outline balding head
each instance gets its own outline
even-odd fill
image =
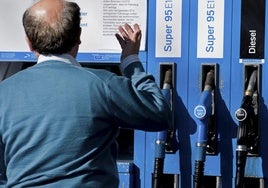
[[[40,0],[28,9],[25,12],[23,16],[23,25],[27,36],[31,44],[33,50],[41,54],[60,54],[67,53],[75,46],[80,43],[80,35],[81,31],[80,24],[80,10],[79,6],[75,3],[62,0]]]
[[[61,16],[61,14],[63,10],[64,5],[64,1],[60,0],[40,0],[30,8],[30,14],[35,17],[41,20],[49,25],[52,24],[52,25],[58,22]]]

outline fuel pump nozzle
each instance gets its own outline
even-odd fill
[[[254,111],[253,96],[255,88],[257,77],[257,72],[255,69],[251,74],[248,84],[248,85],[245,91],[241,106],[235,113],[235,116],[239,123],[237,134],[236,160],[236,170],[235,187],[238,188],[243,188],[243,182],[245,170],[246,160],[250,145],[250,130],[253,125],[254,127],[254,118],[255,114]]]
[[[164,162],[166,147],[168,129],[163,131],[157,132],[157,134],[155,144],[155,152],[154,171],[152,177],[152,188],[164,188],[165,186],[163,180],[163,176]],[[170,102],[171,98],[172,80],[172,72],[170,69],[166,71],[165,74],[163,85],[162,92],[168,102]]]
[[[204,164],[206,156],[207,139],[208,133],[208,125],[209,117],[212,115],[213,111],[213,106],[212,93],[214,89],[215,85],[215,75],[214,70],[210,70],[207,74],[203,90],[200,97],[199,104],[195,107],[194,112],[195,117],[196,115],[197,121],[197,135],[198,133],[196,145],[197,149],[195,164],[194,181],[194,188],[200,188],[202,184],[202,181],[204,173]]]

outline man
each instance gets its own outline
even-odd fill
[[[0,159],[1,183],[3,187],[17,187],[80,188],[84,187],[101,188],[118,187],[118,178],[116,162],[116,138],[120,127],[150,131],[157,131],[167,129],[170,125],[171,113],[165,100],[151,75],[146,75],[138,57],[141,37],[141,32],[139,26],[135,24],[133,29],[127,24],[123,27],[119,27],[120,34],[115,34],[122,48],[121,65],[121,70],[124,75],[120,77],[107,71],[82,68],[75,59],[79,47],[81,30],[80,25],[80,9],[76,3],[59,0],[41,0],[28,9],[23,16],[23,23],[26,34],[26,39],[30,49],[35,52],[38,59],[37,64],[10,77],[0,84]]]

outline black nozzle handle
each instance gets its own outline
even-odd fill
[[[251,74],[250,79],[248,83],[247,90],[246,88],[245,95],[247,95],[252,96],[254,92],[255,85],[257,80],[257,70],[254,70]]]
[[[214,82],[215,78],[215,74],[213,69],[212,69],[207,73],[205,82],[204,86],[204,90],[207,91],[212,91],[214,88],[215,84]]]
[[[163,89],[171,89],[172,85],[172,70],[170,69],[168,69],[165,73],[163,84]]]

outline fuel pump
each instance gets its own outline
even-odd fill
[[[255,145],[257,144],[256,140],[258,136],[256,136],[257,118],[257,99],[256,99],[258,94],[256,88],[257,74],[257,70],[252,71],[252,72],[245,91],[241,106],[235,113],[235,116],[239,123],[237,134],[236,158],[236,167],[235,188],[243,188],[244,186],[243,184],[244,180],[245,168],[247,156],[250,152],[254,153]]]
[[[167,143],[167,139],[169,132],[168,130],[164,130],[164,131],[157,132],[157,134],[155,144],[155,152],[154,171],[152,177],[152,188],[163,188],[165,187],[163,179],[163,175],[164,163],[165,156]],[[165,73],[163,85],[162,89],[162,93],[163,93],[168,102],[170,102],[171,98],[172,80],[172,70],[170,69],[165,72]]]
[[[214,113],[213,110],[213,92],[215,85],[215,73],[212,69],[207,73],[203,91],[202,92],[200,97],[199,104],[195,107],[194,112],[195,117],[196,115],[197,121],[197,133],[196,154],[195,164],[194,175],[194,188],[200,188],[202,184],[202,180],[204,175],[204,165],[206,157],[207,138],[208,136],[208,125],[210,116]]]

